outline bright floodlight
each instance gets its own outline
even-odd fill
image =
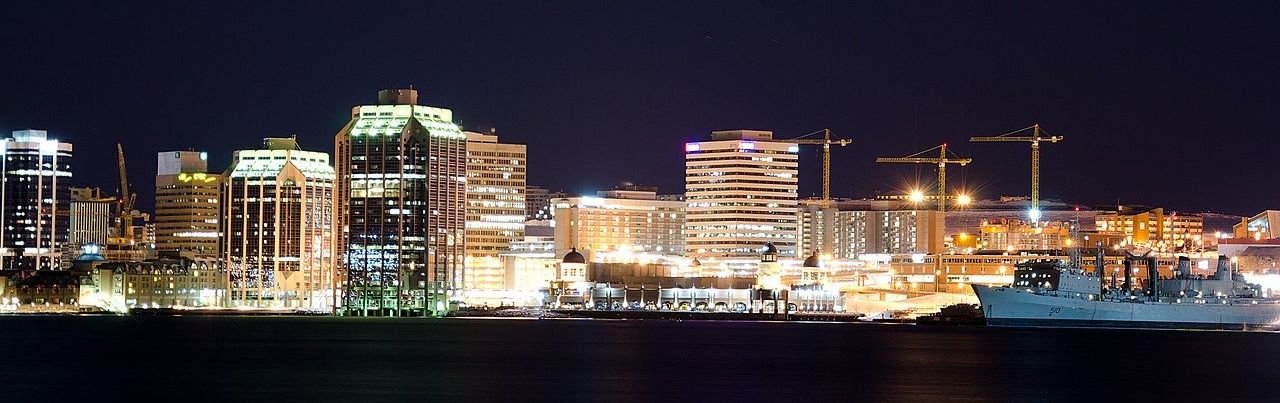
[[[918,190],[912,190],[909,195],[909,200],[916,203],[922,202],[924,199],[924,193]]]
[[[957,196],[957,203],[962,206],[969,205],[972,201],[972,197],[967,194],[961,194]]]
[[[1033,208],[1028,211],[1028,216],[1031,221],[1039,221],[1039,220],[1041,216],[1041,211],[1038,209]]]

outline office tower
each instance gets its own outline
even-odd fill
[[[598,192],[596,196],[572,197],[552,200],[552,206],[555,210],[555,237],[556,255],[560,256],[573,251],[583,254],[588,261],[594,262],[599,253],[642,254],[680,256],[685,254],[685,238],[683,232],[686,214],[684,202],[659,200],[655,192],[638,190],[612,190]]]
[[[113,210],[118,202],[115,197],[103,197],[99,188],[70,188],[71,200],[70,204],[68,250],[74,253],[78,254],[82,246],[92,243],[100,245],[105,245],[113,230]]]
[[[510,251],[510,243],[524,239],[525,203],[526,146],[522,144],[499,143],[497,134],[486,134],[464,131],[467,138],[466,149],[467,158],[466,187],[466,274],[464,285],[466,289],[489,289],[500,288],[503,281],[502,262],[498,257],[499,253]]]
[[[496,257],[499,252],[508,251],[511,242],[523,239],[525,207],[524,202],[526,155],[526,145],[499,143],[497,136],[466,131],[467,140],[466,209],[466,256],[485,256]]]
[[[327,153],[301,150],[294,138],[267,138],[263,149],[235,151],[222,192],[222,225],[225,241],[223,246],[224,260],[230,273],[232,304],[239,306],[280,306],[326,308],[333,305],[337,275],[335,258],[334,191],[335,174]]]
[[[171,151],[158,153],[157,164],[155,211],[154,219],[156,251],[163,253],[189,254],[194,256],[205,255],[214,255],[218,254],[219,230],[218,222],[220,193],[222,178],[221,174],[208,172],[207,153],[194,151]]]
[[[685,144],[686,168],[686,198],[687,204],[685,232],[687,255],[697,257],[723,257],[756,258],[766,243],[773,243],[781,257],[796,257],[798,145],[772,141],[771,131],[734,130],[712,132],[711,141],[693,142]]]
[[[0,179],[3,183],[0,193],[0,270],[51,270],[61,268],[62,245],[67,242],[69,234],[69,221],[72,144],[50,139],[44,130],[23,130],[14,132],[0,144],[4,157],[0,167]]]
[[[459,300],[464,278],[465,230],[466,137],[447,109],[418,105],[416,89],[393,89],[380,91],[377,104],[353,106],[350,120],[336,135],[339,215],[340,225],[346,232],[342,242],[347,280],[344,306],[350,313],[360,315],[423,315],[429,312],[440,313],[450,308],[450,302]]]

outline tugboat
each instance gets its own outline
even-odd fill
[[[1127,255],[1125,261],[1124,283],[1118,288],[1113,277],[1109,288],[1104,288],[1102,254],[1099,250],[1095,272],[1091,273],[1056,260],[1043,260],[1023,262],[1015,266],[1015,283],[1010,286],[996,287],[974,284],[972,288],[981,302],[980,308],[988,326],[1025,327],[1112,327],[1198,329],[1273,330],[1280,328],[1280,300],[1261,297],[1261,286],[1247,283],[1239,273],[1235,273],[1227,257],[1220,256],[1213,276],[1196,276],[1191,273],[1189,257],[1180,257],[1173,278],[1160,278],[1155,257]],[[1147,263],[1146,289],[1135,288],[1132,265],[1135,261]]]
[[[985,324],[983,313],[977,304],[955,304],[941,308],[939,312],[918,317],[916,323],[920,325],[966,325],[970,326],[981,325]]]

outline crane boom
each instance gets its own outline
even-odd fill
[[[1031,194],[1031,218],[1038,223],[1039,206],[1040,150],[1040,142],[1056,143],[1063,140],[1063,136],[1050,135],[1045,137],[1038,123],[1029,127],[1021,129],[998,136],[975,136],[970,138],[970,142],[1026,142],[1031,143],[1031,177],[1032,181]],[[1028,130],[1032,130],[1032,136],[1016,136],[1012,135]]]
[[[972,158],[948,158],[947,144],[944,143],[933,148],[914,154],[904,157],[880,157],[876,159],[876,163],[905,163],[928,164],[936,164],[938,168],[938,206],[939,212],[944,212],[945,208],[946,190],[945,191],[946,177],[946,173],[945,169],[947,164],[957,164],[963,166],[972,162]],[[935,158],[919,156],[936,150],[939,150],[939,157]]]
[[[832,139],[830,128],[820,130],[822,131],[823,139],[809,138],[803,138],[818,133],[817,131],[792,139],[775,139],[774,141],[786,143],[799,144],[810,144],[823,146],[822,196],[823,206],[827,208],[831,204],[830,188],[831,145],[845,146],[851,143],[851,140],[845,139]]]
[[[120,226],[119,235],[124,237],[131,241],[133,237],[133,211],[136,195],[131,193],[129,190],[125,160],[122,144],[117,143],[118,165],[120,180],[120,210],[119,214],[120,220],[119,224]]]

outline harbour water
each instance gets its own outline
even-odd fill
[[[708,401],[1116,401],[1120,399],[1187,401],[1280,400],[1274,381],[1280,373],[1280,333],[1090,329],[1015,329],[834,323],[482,319],[381,319],[294,317],[62,317],[0,316],[0,402],[64,401],[270,401],[274,402],[475,401],[587,401],[610,402]]]

